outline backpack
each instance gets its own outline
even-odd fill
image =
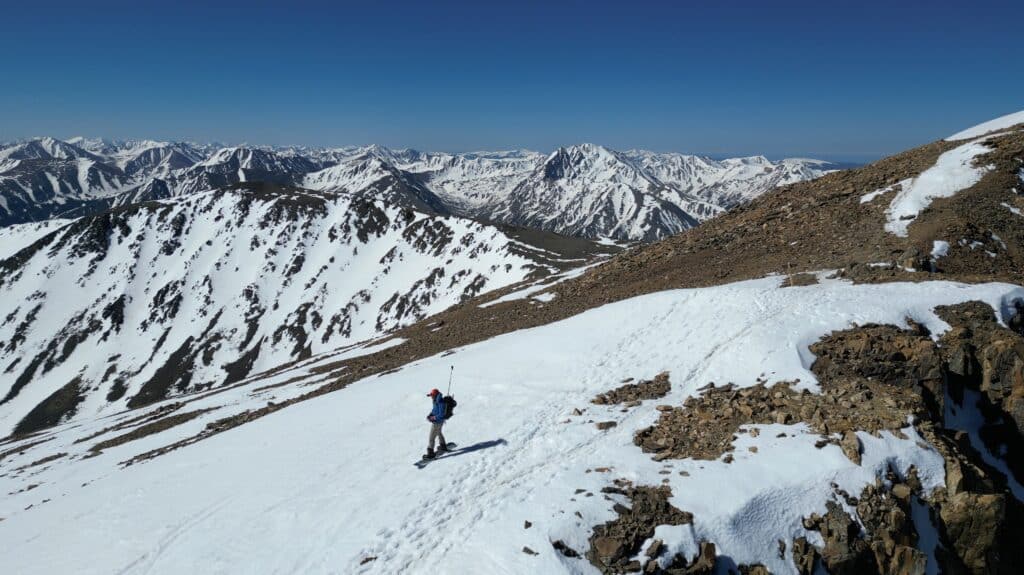
[[[451,396],[446,396],[443,398],[444,408],[444,419],[446,420],[450,418],[454,415],[454,408],[458,405],[456,400]]]

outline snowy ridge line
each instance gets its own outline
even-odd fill
[[[1024,124],[1024,111],[1019,111],[985,122],[964,130],[946,138],[947,141],[956,141],[972,139],[980,136],[984,136],[998,130],[1004,130],[1019,124]]]
[[[620,240],[652,240],[683,230],[778,186],[818,177],[832,170],[827,162],[805,159],[786,159],[774,163],[761,156],[716,161],[698,156],[637,151],[618,152],[592,144],[563,147],[548,155],[525,151],[454,154],[389,149],[378,146],[326,148],[243,146],[223,147],[176,142],[135,141],[115,142],[77,138],[67,141],[44,138],[0,145],[0,225],[99,212],[111,207],[190,194],[255,181],[350,193],[440,214],[452,214],[516,225],[528,225],[564,234],[596,238],[612,236]]]
[[[760,372],[771,382],[799,380],[812,391],[816,388],[805,347],[831,331],[868,323],[905,325],[908,317],[938,334],[949,327],[932,312],[935,306],[980,299],[999,311],[1024,294],[1024,288],[1003,284],[972,285],[947,282],[860,284],[828,279],[812,286],[780,288],[781,276],[712,287],[661,292],[605,305],[556,323],[511,333],[407,365],[397,372],[374,376],[225,433],[112,474],[120,461],[198,433],[211,421],[302,393],[302,380],[252,396],[244,386],[188,403],[187,410],[215,409],[188,422],[84,458],[92,442],[74,443],[104,424],[89,421],[51,431],[52,439],[4,459],[0,487],[13,494],[0,502],[0,553],[18,573],[65,571],[86,565],[97,573],[116,570],[145,557],[150,572],[177,572],[217,563],[239,569],[431,573],[442,563],[478,572],[591,572],[586,560],[568,560],[549,549],[551,540],[561,540],[574,549],[587,549],[587,528],[614,518],[613,501],[573,494],[576,488],[597,494],[615,478],[672,487],[671,504],[694,515],[692,526],[656,530],[672,553],[694,557],[698,541],[708,540],[738,564],[761,563],[776,573],[796,573],[791,556],[778,557],[775,540],[801,534],[821,543],[801,526],[801,517],[822,512],[834,496],[830,481],[855,494],[894,465],[901,474],[914,465],[926,492],[943,484],[942,460],[908,427],[902,437],[857,433],[863,447],[861,466],[853,464],[837,446],[815,447],[818,437],[801,424],[760,426],[760,435],[739,434],[733,462],[681,460],[656,462],[633,445],[633,433],[658,418],[652,401],[630,410],[589,406],[590,398],[613,387],[622,376],[649,377],[667,369],[672,375],[672,391],[657,403],[679,404],[709,380],[751,386]],[[452,362],[465,375],[457,382],[461,413],[445,427],[449,438],[463,445],[504,441],[417,471],[412,465],[426,440],[424,388],[444,378]],[[54,537],[65,541],[65,554],[40,553]],[[60,452],[69,454],[15,474],[10,471]],[[303,533],[288,545],[266,545],[283,533]],[[587,418],[616,421],[611,431],[597,431]],[[262,384],[287,381],[297,374],[283,371]],[[203,476],[203,489],[196,491],[188,477]],[[573,407],[587,407],[587,416],[573,420]],[[370,490],[389,494],[385,500],[365,496]],[[543,552],[535,557],[521,552],[523,545]],[[388,437],[387,442],[366,442],[364,437]],[[118,546],[100,545],[113,537]]]

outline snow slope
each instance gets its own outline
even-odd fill
[[[441,218],[345,195],[253,186],[195,194],[174,200],[139,204],[56,226],[24,225],[3,229],[4,244],[27,248],[0,254],[0,400],[0,435],[6,435],[25,418],[53,424],[45,406],[80,398],[69,410],[85,417],[238,380],[247,374],[369,338],[442,310],[470,296],[520,281],[545,265],[496,228],[460,218]]]
[[[187,424],[83,458],[93,443],[120,434],[122,430],[75,443],[130,414],[61,427],[41,437],[43,443],[7,457],[0,486],[9,495],[0,502],[0,557],[9,573],[173,573],[190,572],[369,573],[597,573],[585,559],[569,559],[551,549],[554,539],[584,551],[591,526],[612,519],[619,496],[603,497],[600,490],[619,477],[644,485],[667,484],[672,488],[671,504],[694,515],[693,525],[657,529],[669,550],[694,555],[700,540],[714,541],[719,554],[739,563],[761,562],[774,573],[796,573],[790,556],[778,557],[776,539],[817,533],[804,531],[800,519],[836,497],[829,482],[855,494],[891,466],[902,474],[914,465],[926,491],[943,485],[942,459],[907,427],[905,439],[861,433],[862,465],[852,464],[834,444],[815,449],[816,436],[800,425],[766,425],[757,438],[741,433],[734,462],[685,460],[656,462],[633,445],[633,433],[656,420],[655,403],[677,404],[710,380],[751,386],[761,372],[771,381],[800,379],[805,387],[816,390],[807,345],[830,331],[868,322],[903,324],[908,317],[939,333],[948,327],[930,311],[937,305],[979,299],[1001,310],[1024,289],[1004,284],[969,285],[945,282],[861,284],[824,279],[815,286],[779,288],[780,278],[773,277],[710,288],[666,291],[606,305],[554,324],[508,334],[457,350],[454,355],[430,358],[296,405],[193,445],[115,471],[117,463],[195,433],[211,421],[298,393],[331,377],[313,369],[319,361],[191,403],[188,410],[212,408]],[[442,384],[454,363],[458,414],[444,429],[449,439],[473,450],[415,468],[427,436],[425,389]],[[648,377],[669,369],[673,387],[669,397],[628,410],[588,404],[592,396],[616,386],[623,377]],[[16,472],[11,470],[59,452],[69,455]],[[604,433],[595,429],[590,421],[617,420],[618,426]],[[587,409],[582,418],[570,415],[575,407]]]
[[[68,224],[71,220],[55,218],[38,222],[14,225],[0,228],[0,260],[13,256],[19,251],[56,230]]]
[[[1011,127],[1017,124],[1024,123],[1024,111],[1019,111],[985,122],[964,130],[946,138],[947,141],[954,141],[972,139],[982,136],[994,131]]]

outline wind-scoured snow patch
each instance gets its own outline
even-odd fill
[[[993,168],[989,166],[976,167],[974,164],[977,157],[991,151],[983,142],[972,141],[940,155],[935,165],[923,172],[918,177],[906,179],[896,184],[901,188],[892,201],[886,212],[887,218],[886,231],[901,237],[906,237],[909,224],[935,199],[952,197],[957,193],[978,183],[984,174]]]
[[[950,246],[949,242],[941,240],[933,240],[933,247],[931,253],[932,258],[935,259],[947,256],[949,251]]]
[[[947,138],[946,141],[955,141],[971,139],[984,135],[997,130],[1005,129],[1024,122],[1024,111],[1019,111],[977,125],[957,133]]]
[[[863,195],[860,199],[860,204],[868,203],[872,201],[879,196],[892,191],[894,187],[886,187]]]
[[[568,559],[552,550],[551,541],[559,539],[580,552],[587,548],[591,527],[616,517],[600,490],[621,477],[640,485],[669,485],[675,507],[693,513],[693,526],[656,531],[670,549],[687,550],[704,538],[737,563],[762,563],[775,573],[796,573],[791,557],[778,558],[777,541],[801,534],[819,542],[799,524],[801,514],[824,513],[832,481],[853,495],[891,468],[902,474],[915,465],[926,492],[942,484],[942,459],[908,427],[905,438],[857,433],[863,449],[861,466],[852,463],[835,444],[818,448],[806,425],[762,425],[760,435],[740,434],[732,461],[654,460],[632,442],[636,431],[652,425],[659,413],[651,401],[629,410],[589,404],[593,397],[614,387],[624,377],[649,377],[668,369],[674,386],[659,403],[679,405],[709,381],[754,385],[761,372],[771,382],[798,379],[815,392],[807,346],[827,333],[866,323],[905,325],[908,317],[938,334],[950,327],[933,313],[934,307],[978,299],[1002,311],[1007,300],[1024,297],[1024,288],[1005,284],[973,285],[949,282],[854,284],[839,279],[778,290],[779,276],[708,288],[660,292],[610,304],[546,326],[517,331],[404,366],[400,371],[371,377],[146,462],[116,471],[117,463],[205,428],[208,418],[82,459],[92,441],[74,443],[103,425],[100,421],[54,429],[54,440],[7,456],[3,469],[14,469],[63,450],[71,455],[25,474],[0,475],[0,532],[0,554],[8,571],[18,573],[115,572],[144,567],[150,573],[227,571],[250,572],[436,573],[450,568],[469,573],[597,573],[584,559]],[[426,389],[444,386],[453,364],[460,412],[445,428],[446,436],[468,450],[416,469],[428,437]],[[188,409],[220,406],[217,419],[250,409],[257,399],[239,399],[246,386],[202,398]],[[280,388],[291,396],[331,375],[304,364],[315,375]],[[614,420],[617,426],[601,432],[589,420]],[[292,379],[294,372],[273,375],[275,382]],[[575,407],[587,410],[580,418],[570,415]],[[63,552],[51,553],[56,540]],[[526,545],[540,554],[522,553]]]
[[[1004,202],[1000,204],[1006,208],[1012,213],[1018,216],[1024,217],[1024,211],[1011,205]]]

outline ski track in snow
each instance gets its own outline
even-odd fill
[[[72,442],[111,421],[57,428],[54,440],[3,461],[0,489],[8,494],[36,482],[40,487],[0,501],[0,562],[16,573],[177,573],[188,572],[349,573],[595,573],[586,559],[567,559],[550,548],[557,539],[583,553],[592,527],[614,518],[612,503],[599,490],[621,476],[643,486],[670,480],[673,506],[694,513],[694,525],[658,528],[670,551],[694,555],[700,540],[709,539],[738,564],[761,561],[776,573],[795,573],[791,558],[778,559],[774,539],[808,534],[798,520],[813,511],[823,513],[832,481],[854,494],[890,464],[902,471],[915,464],[927,490],[943,484],[942,458],[919,444],[911,428],[906,439],[862,433],[863,466],[852,465],[835,445],[818,450],[805,425],[762,425],[758,438],[739,433],[733,463],[688,460],[656,462],[632,443],[633,433],[657,420],[656,403],[678,404],[709,381],[751,386],[762,372],[770,382],[800,378],[800,385],[816,391],[806,346],[829,331],[869,322],[902,324],[908,316],[938,334],[948,327],[930,311],[936,305],[980,298],[1000,311],[1024,289],[1004,284],[968,285],[944,282],[858,286],[825,278],[815,286],[780,288],[778,276],[712,288],[662,292],[603,306],[551,325],[515,332],[455,350],[455,355],[418,360],[395,373],[371,377],[332,394],[304,402],[186,448],[119,470],[113,466],[135,454],[196,432],[225,411],[198,418],[186,426],[110,449],[91,459],[58,462],[24,475],[9,472],[54,450],[86,450]],[[413,465],[424,450],[428,432],[425,390],[437,384],[455,364],[454,394],[461,402],[444,434],[463,449],[481,442],[504,441],[490,448],[456,454],[419,469]],[[619,406],[594,406],[588,401],[626,377],[648,378],[665,369],[671,372],[672,390],[668,396],[622,413]],[[213,403],[240,411],[270,398],[241,385],[222,396],[211,395],[190,409]],[[275,389],[275,400],[300,394],[306,381]],[[288,370],[256,385],[293,378],[297,372]],[[593,421],[617,421],[610,431],[596,431]],[[295,369],[309,373],[319,363],[313,360]],[[375,348],[356,348],[343,355],[357,355]],[[586,470],[611,465],[610,474]],[[575,406],[585,410],[582,417],[569,416]],[[523,545],[540,553],[526,556]]]

